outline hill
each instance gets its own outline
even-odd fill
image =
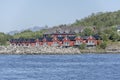
[[[84,17],[86,18],[79,20],[75,20],[77,21],[72,24],[74,26],[90,26],[103,27],[108,27],[118,25],[120,25],[120,10],[117,11],[113,12],[106,12],[102,13],[104,12],[93,13],[87,17]]]
[[[103,30],[109,29],[114,27],[114,30],[118,24],[119,26],[120,24],[120,10],[113,12],[103,12],[93,13],[90,15],[82,19],[78,20],[77,20],[72,24],[70,24],[66,25],[68,24],[63,24],[56,26],[53,27],[47,30],[47,33],[51,33],[50,32],[52,33],[57,31],[64,32],[72,31],[72,33],[74,29],[75,32],[81,32],[81,30],[82,30],[89,27],[90,28],[94,28],[95,26],[97,33],[99,29],[99,31],[105,31]]]

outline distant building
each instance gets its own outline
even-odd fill
[[[120,26],[117,27],[117,32],[120,32]]]

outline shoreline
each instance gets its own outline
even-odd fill
[[[3,46],[0,46],[0,54],[32,54],[36,55],[40,54],[38,55],[42,54],[40,55],[44,54],[42,55],[47,54],[45,55],[49,54],[53,54],[51,55],[56,54],[81,54],[80,50],[77,48],[71,48],[73,47],[65,48],[55,47],[43,46],[37,47],[23,46],[5,46],[7,47]]]
[[[119,51],[111,51],[103,49],[98,49],[100,50],[93,49],[95,50],[80,50],[81,52],[81,54],[89,53],[102,54],[111,54],[109,53],[114,54],[119,54],[120,53],[120,49]]]
[[[104,52],[102,53],[98,52],[100,53],[93,52],[91,53],[86,52],[82,53],[78,53],[80,54],[76,53],[72,54],[68,53],[60,54],[62,53],[52,53],[54,54],[50,53],[51,54],[47,53],[36,53],[38,54],[34,53],[31,54],[27,53],[23,53],[25,54],[22,53],[18,53],[20,54],[16,53],[12,53],[10,54],[4,53],[0,53],[0,55],[77,55],[90,54],[120,54],[120,52],[112,52],[114,53],[110,52]]]
[[[25,47],[21,46],[0,46],[0,54],[16,55],[72,55],[87,54],[119,54],[120,52],[120,50],[116,51],[118,50],[114,51],[99,49],[100,50],[92,49],[85,49],[81,50],[77,48],[73,48],[71,47],[67,48],[53,47],[45,46],[47,47],[43,46],[45,47],[35,47],[23,46]]]

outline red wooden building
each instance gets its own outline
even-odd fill
[[[82,44],[86,44],[88,46],[95,46],[100,44],[101,43],[101,39],[100,41],[99,36],[81,36],[83,37],[78,36],[78,37],[74,35],[76,34],[67,34],[63,33],[65,34],[51,34],[50,36],[46,35],[43,36],[45,37],[41,37],[38,39],[11,39],[10,41],[10,45],[17,46],[48,46],[63,47],[67,47],[78,46]]]

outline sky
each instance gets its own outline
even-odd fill
[[[92,13],[103,12],[115,11],[120,10],[120,0],[0,0],[0,32],[8,32],[16,30],[20,30],[30,28],[35,26],[39,26],[42,27],[48,25],[48,27],[56,26],[62,24],[70,24],[74,22],[75,22],[76,19],[80,19],[79,20],[85,17],[86,17]]]

